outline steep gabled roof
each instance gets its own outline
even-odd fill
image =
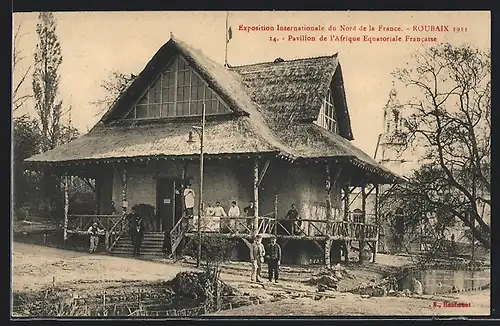
[[[256,107],[242,86],[239,74],[230,71],[204,55],[204,54],[179,40],[172,38],[160,48],[142,71],[126,89],[103,116],[100,122],[108,123],[124,115],[139,98],[146,88],[150,86],[174,58],[176,55],[181,54],[189,64],[209,85],[213,90],[219,94],[235,113],[239,114],[248,115],[256,112]]]
[[[352,158],[361,165],[390,179],[396,176],[347,141],[352,135],[343,86],[342,76],[337,55],[323,57],[257,64],[227,68],[206,57],[203,53],[178,40],[172,38],[160,48],[144,69],[128,86],[94,128],[87,134],[78,139],[26,160],[32,162],[61,162],[120,158],[176,156],[196,155],[199,150],[198,145],[186,143],[186,138],[194,119],[163,120],[156,123],[125,123],[120,120],[177,55],[182,55],[187,62],[228,105],[233,112],[231,117],[222,117],[207,121],[204,148],[206,154],[273,153],[283,156],[299,159],[338,157]],[[330,85],[334,88],[335,105],[339,119],[341,135],[336,135],[311,123],[318,118],[320,107]]]
[[[294,121],[312,121],[317,120],[322,103],[326,96],[328,88],[332,86],[339,126],[339,134],[347,139],[352,140],[353,138],[343,85],[342,73],[337,54],[329,56],[289,60],[278,60],[270,62],[232,67],[230,69],[240,74],[252,99],[263,109],[283,120]]]

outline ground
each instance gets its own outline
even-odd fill
[[[489,291],[484,291],[472,292],[446,299],[455,302],[466,303],[470,303],[472,307],[464,308],[443,308],[433,307],[433,302],[443,302],[442,298],[436,299],[428,298],[424,299],[414,298],[384,297],[373,297],[364,299],[359,296],[348,293],[341,293],[335,294],[335,298],[330,298],[319,300],[308,298],[286,299],[280,301],[257,305],[240,307],[232,310],[224,310],[214,314],[220,316],[286,316],[290,315],[315,316],[329,316],[350,315],[355,316],[378,315],[396,315],[400,316],[407,315],[490,315],[490,295]]]
[[[467,293],[446,297],[423,296],[418,298],[382,297],[365,298],[356,294],[333,292],[318,294],[315,288],[297,281],[307,279],[315,269],[311,267],[307,268],[283,266],[283,278],[279,284],[258,284],[249,281],[249,264],[233,262],[225,265],[222,280],[245,294],[259,297],[263,304],[237,308],[219,312],[219,315],[386,315],[433,315],[437,314],[450,315],[488,315],[490,310],[489,305],[489,290]],[[77,292],[103,292],[125,282],[144,282],[171,280],[178,272],[195,269],[192,263],[187,258],[183,264],[164,261],[149,261],[96,254],[90,254],[14,242],[13,248],[12,287],[14,291],[36,291],[52,284]],[[407,257],[379,255],[377,264],[368,264],[356,270],[349,271],[353,276],[340,283],[341,290],[368,282],[372,278],[381,278],[381,272],[410,263]],[[431,308],[433,301],[450,301],[471,303],[471,308]],[[286,299],[275,302],[269,302],[281,297]],[[291,295],[297,299],[285,298]]]

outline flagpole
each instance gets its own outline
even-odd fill
[[[227,52],[229,39],[228,38],[228,11],[226,11],[225,29],[225,51],[224,62],[224,66],[226,67],[228,66],[227,59]]]

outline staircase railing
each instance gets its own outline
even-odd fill
[[[108,252],[111,251],[118,241],[127,230],[128,230],[127,215],[124,214],[111,228],[110,230],[106,232],[106,248]]]
[[[170,232],[171,251],[173,254],[181,242],[184,236],[188,229],[188,220],[187,220],[183,217],[179,219]]]

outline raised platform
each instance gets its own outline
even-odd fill
[[[340,236],[312,236],[290,235],[261,234],[258,234],[264,239],[274,237],[278,239],[285,239],[289,240],[293,239],[298,240],[320,241],[333,240],[356,241],[362,240],[360,238]],[[238,239],[243,239],[252,240],[254,236],[250,234],[238,233],[231,233],[209,232],[202,232],[202,236],[210,236],[227,238]],[[184,235],[189,238],[194,238],[198,236],[198,232],[189,232]],[[364,238],[363,241],[377,241],[377,237],[371,237],[369,238]]]

